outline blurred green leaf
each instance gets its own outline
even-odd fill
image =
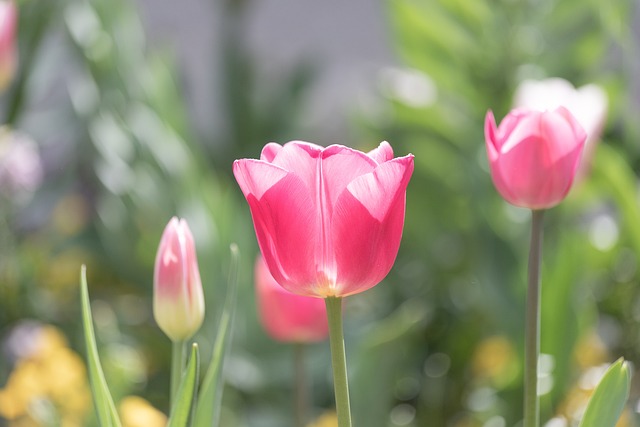
[[[220,321],[211,359],[203,384],[195,415],[195,427],[205,427],[218,426],[222,395],[222,369],[230,347],[229,343],[232,332],[233,316],[236,304],[239,251],[237,245],[233,244],[231,248],[231,258],[226,301]]]
[[[631,372],[627,363],[621,358],[612,364],[608,369],[601,380],[590,399],[584,415],[580,423],[580,427],[614,427],[619,419],[630,391]]]
[[[86,267],[83,265],[81,269],[81,298],[83,326],[86,344],[87,358],[88,367],[93,399],[100,425],[106,427],[121,426],[115,406],[107,385],[99,358],[94,332],[86,278]]]
[[[175,405],[171,408],[171,415],[168,423],[168,427],[184,427],[191,425],[192,415],[196,404],[199,372],[199,355],[197,343],[193,343],[192,348],[191,355],[185,371],[184,372],[178,391]]]

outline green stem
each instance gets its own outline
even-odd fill
[[[533,210],[528,272],[528,284],[526,306],[525,341],[524,403],[524,422],[523,427],[539,427],[539,400],[537,387],[538,379],[538,362],[540,351],[540,301],[541,289],[540,272],[543,232],[543,210]]]
[[[293,348],[294,352],[295,396],[295,425],[298,427],[303,427],[306,425],[307,407],[308,402],[305,366],[305,343],[295,343]]]
[[[330,346],[331,350],[334,384],[334,389],[338,422],[338,427],[352,427],[350,408],[347,372],[342,320],[342,297],[327,297],[325,299],[329,328]]]
[[[185,366],[185,347],[186,341],[181,340],[172,342],[172,350],[171,373],[171,390],[170,399],[171,409],[173,409],[182,376]]]

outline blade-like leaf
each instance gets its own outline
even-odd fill
[[[631,372],[627,363],[621,358],[612,364],[608,369],[599,383],[590,399],[584,415],[580,423],[580,427],[614,427],[619,419],[630,392]]]
[[[121,424],[111,395],[107,385],[99,358],[92,321],[92,317],[88,293],[86,277],[86,267],[83,265],[81,269],[81,301],[83,326],[86,344],[87,361],[93,399],[100,425],[106,427],[119,427]]]
[[[197,343],[193,343],[191,355],[179,387],[176,400],[171,410],[171,415],[167,427],[186,427],[191,425],[192,416],[197,398],[197,391],[199,375],[199,355]]]
[[[226,301],[220,321],[211,359],[203,384],[196,411],[195,427],[214,427],[218,425],[220,408],[223,388],[222,373],[224,362],[230,346],[228,345],[232,332],[232,322],[236,304],[237,282],[239,251],[237,245],[233,244],[231,247],[231,258]]]

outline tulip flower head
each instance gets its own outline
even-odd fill
[[[269,143],[263,148],[260,160],[248,159],[236,160],[233,165],[234,175],[250,207],[257,238],[262,254],[273,276],[279,284],[289,291],[301,295],[324,298],[329,296],[342,297],[361,292],[378,284],[388,273],[396,258],[404,224],[406,189],[414,167],[412,154],[394,159],[392,147],[386,142],[367,154],[338,144],[324,148],[307,142],[294,141],[283,145]]]
[[[583,157],[579,171],[585,172],[593,155],[595,147],[605,123],[608,109],[608,100],[606,92],[599,86],[594,84],[585,85],[577,89],[569,82],[560,78],[551,78],[539,81],[531,80],[525,80],[517,88],[514,97],[514,107],[542,111],[555,109],[562,106],[568,109],[585,131],[587,135]]]
[[[8,86],[16,72],[18,58],[16,42],[16,34],[18,18],[18,10],[16,4],[11,0],[0,0],[0,90],[4,90]]]
[[[158,325],[167,336],[174,342],[188,339],[200,328],[204,317],[204,299],[193,236],[185,220],[173,217],[164,230],[155,261],[154,282],[154,316]]]
[[[540,111],[512,110],[497,128],[492,111],[487,112],[485,123],[485,139],[492,179],[498,191],[506,201],[516,206],[532,209],[547,209],[556,205],[566,197],[572,185],[581,156],[586,138],[586,133],[569,111],[562,106],[554,111]]]
[[[286,342],[304,343],[320,341],[326,339],[328,335],[328,324],[325,304],[322,299],[293,294],[283,288],[275,281],[262,257],[258,256],[256,260],[254,273],[258,311],[261,323],[268,334],[275,340]]]

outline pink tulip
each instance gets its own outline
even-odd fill
[[[264,328],[271,337],[278,341],[302,343],[320,341],[326,339],[328,335],[328,325],[325,304],[322,299],[296,295],[284,289],[275,281],[262,257],[258,256],[256,260],[254,273],[258,311],[261,322]]]
[[[17,68],[18,56],[16,42],[16,34],[18,18],[18,9],[13,1],[6,1],[0,0],[0,90],[4,90],[12,80]]]
[[[406,189],[413,170],[413,155],[393,159],[392,147],[386,141],[368,154],[340,145],[333,145],[326,148],[310,143],[295,141],[283,145],[269,143],[263,148],[260,160],[246,159],[234,161],[234,174],[249,204],[260,249],[273,276],[282,287],[296,294],[319,297],[342,297],[364,291],[376,285],[387,275],[395,260],[400,243],[404,222]]]
[[[179,341],[188,339],[200,328],[204,317],[204,299],[193,236],[185,220],[173,217],[164,230],[155,261],[154,282],[154,316],[158,325],[172,341]]]
[[[586,133],[567,109],[561,106],[554,111],[543,112],[522,110],[512,110],[497,128],[492,111],[487,112],[485,123],[485,138],[492,178],[499,193],[510,203],[517,206],[533,209],[546,209],[554,206],[564,199],[568,193],[574,179],[586,138]]]

